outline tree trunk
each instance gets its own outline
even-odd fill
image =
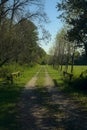
[[[85,49],[85,53],[87,57],[87,43],[84,43]]]
[[[71,69],[71,73],[73,73],[73,71],[74,65],[73,67],[74,63],[74,59],[75,51],[75,45],[74,47],[72,56],[72,60]]]
[[[72,59],[71,69],[71,73],[73,73],[73,71],[74,65],[73,67],[74,63],[74,54],[73,52]]]

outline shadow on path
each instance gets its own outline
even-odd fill
[[[18,130],[87,130],[87,110],[83,109],[85,108],[80,108],[77,102],[75,102],[72,100],[71,100],[64,95],[60,92],[58,92],[58,88],[56,87],[51,87],[50,90],[46,86],[44,87],[40,87],[36,86],[38,87],[30,87],[30,88],[25,90],[22,94],[22,99],[19,103],[18,105],[18,109],[19,113],[17,119],[19,123],[19,125]]]

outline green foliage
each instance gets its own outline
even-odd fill
[[[24,85],[27,81],[28,82],[36,73],[38,69],[39,71],[40,67],[39,65],[34,65],[36,66],[31,67],[27,65],[23,65],[22,70],[22,74],[18,81],[15,81],[20,84],[20,83]]]
[[[37,53],[36,51],[37,57],[37,62],[42,65],[45,65],[47,62],[47,55],[45,51],[40,47],[37,47]]]
[[[54,81],[56,84],[56,85],[59,84],[57,85],[62,85],[63,84],[62,75],[60,73],[62,72],[58,72],[56,68],[55,70],[52,66],[48,65],[47,68],[49,74]],[[55,82],[55,81],[56,81],[57,82]]]
[[[37,28],[34,23],[28,20],[23,18],[24,19],[22,19],[17,23],[12,25],[11,29],[9,30],[8,26],[10,26],[10,22],[9,21],[11,20],[6,19],[5,21],[6,23],[4,29],[6,29],[4,33],[4,30],[3,33],[1,35],[2,38],[0,42],[0,47],[1,45],[0,52],[0,66],[1,66],[8,62],[8,63],[15,62],[22,64],[30,64],[30,65],[35,63],[42,59],[43,56],[44,58],[46,54],[44,50],[40,47],[39,46],[37,40],[38,42],[38,35]]]
[[[34,18],[35,18],[35,21],[40,19],[40,24],[42,20],[43,23],[44,22],[48,21],[48,20],[45,13],[44,14],[44,10],[42,9],[44,5],[42,1],[43,0],[36,1],[38,0],[33,0],[33,4],[30,0],[29,1],[25,0],[19,1],[21,0],[15,1],[17,0],[12,1],[8,0],[2,0],[0,3],[0,26],[1,24],[0,33],[0,67],[7,63],[15,62],[23,64],[27,63],[29,64],[34,63],[32,64],[37,63],[38,52],[37,54],[37,52],[39,48],[38,41],[38,34],[36,25],[29,19]],[[36,8],[35,7],[33,11],[31,11],[31,6],[37,7],[38,5],[38,9]],[[29,7],[30,10],[25,9],[27,8],[25,7]],[[41,25],[40,27],[42,27]]]
[[[11,73],[11,69],[10,71],[9,68],[4,66],[3,68],[0,68],[0,78],[4,78]]]
[[[16,117],[15,115],[17,114],[16,107],[16,103],[18,100],[19,95],[22,88],[22,86],[18,86],[17,84],[12,85],[8,84],[10,85],[6,84],[8,85],[4,84],[6,85],[0,83],[0,130],[4,130],[6,129],[13,130],[11,129],[15,130],[17,128]]]
[[[22,69],[22,67],[16,63],[11,63],[13,64],[8,64],[1,67],[0,70],[0,78],[5,78],[11,74],[12,73],[17,71],[21,71]]]
[[[68,25],[68,37],[70,41],[75,41],[78,46],[82,45],[81,46],[84,44],[84,46],[86,54],[87,56],[87,41],[86,43],[87,35],[87,30],[85,29],[87,26],[87,18],[86,14],[87,10],[87,1],[85,0],[72,0],[72,1],[70,0],[66,1],[68,0],[63,0],[65,1],[58,2],[57,7],[58,11],[60,11],[60,17],[61,15],[60,19],[61,17]]]
[[[35,62],[35,61],[34,57],[37,56],[37,53],[35,53],[38,45],[37,42],[38,38],[38,34],[36,29],[37,29],[33,22],[30,21],[26,19],[21,19],[23,20],[19,21],[19,23],[15,25],[15,27],[17,31],[18,40],[17,41],[19,46],[18,49],[20,50],[18,50],[17,49],[15,53],[17,53],[17,51],[18,51],[18,56],[17,54],[14,58],[14,60],[16,60],[18,62],[24,64],[22,63],[26,63],[31,64],[31,62]]]
[[[75,50],[73,45],[74,43],[69,42],[67,35],[67,29],[66,28],[62,28],[60,32],[57,33],[54,46],[54,53],[52,59],[53,57],[52,65],[53,63],[53,66],[57,65],[59,67],[61,64],[61,71],[62,69],[63,64],[66,64],[66,70],[67,72],[68,64],[72,64],[72,68],[73,68],[74,58],[74,56]],[[74,70],[72,69],[71,69],[72,72]]]

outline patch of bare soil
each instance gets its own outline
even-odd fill
[[[18,111],[19,113],[17,118],[18,122],[19,125],[18,130],[87,130],[87,110],[85,110],[84,106],[83,108],[79,106],[79,103],[74,101],[68,97],[58,90],[58,86],[56,87],[54,83],[50,77],[46,69],[44,80],[45,80],[44,85],[40,88],[39,88],[35,86],[39,71],[34,77],[33,77],[25,87],[25,88],[21,95],[20,101],[18,105]]]

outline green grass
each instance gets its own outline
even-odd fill
[[[21,75],[18,79],[17,81],[17,78],[15,82],[17,82],[19,84],[23,84],[23,85],[29,81],[36,73],[40,68],[40,67],[41,66],[37,65],[33,67],[30,67],[26,66],[28,67],[24,66],[23,67],[21,74]]]
[[[19,71],[21,72],[21,76],[17,78],[14,78],[14,83],[12,84],[4,82],[3,84],[2,79],[0,79],[0,130],[18,130],[17,126],[16,117],[17,113],[16,104],[19,99],[20,94],[25,85],[40,68],[40,66],[29,67],[25,65],[24,66],[14,65],[9,65],[11,66],[7,66],[12,72]],[[87,91],[86,91],[79,89],[82,84],[83,86],[84,81],[80,79],[80,81],[78,78],[74,79],[71,83],[66,82],[63,77],[60,71],[59,73],[58,70],[53,69],[51,66],[47,66],[47,69],[55,84],[56,85],[58,86],[58,90],[59,88],[61,92],[62,91],[66,93],[76,100],[77,100],[81,101],[82,105],[87,106]],[[43,66],[38,76],[37,85],[37,90],[40,94],[41,95],[47,95],[48,98],[48,94],[47,92],[43,86],[45,79],[44,80],[45,74],[45,70],[44,66]],[[78,77],[80,72],[86,69],[86,66],[76,66],[75,68],[76,68],[75,72],[78,76],[76,77]],[[83,67],[83,69],[81,68]]]
[[[19,86],[15,84],[11,85],[10,84],[4,85],[0,84],[0,130],[15,130],[16,128],[16,117],[15,119],[16,111],[16,103],[18,100],[19,95],[22,88],[22,86]]]
[[[22,74],[20,77],[14,79],[14,83],[12,84],[9,83],[4,81],[3,83],[1,79],[0,84],[0,130],[17,130],[17,126],[16,117],[17,113],[16,104],[18,102],[20,95],[21,92],[24,87],[24,86],[32,77],[38,70],[39,68],[39,66],[32,67],[24,66],[18,66],[18,69],[17,67],[16,65],[16,70],[14,69],[12,69],[14,72],[18,70],[20,70]],[[14,67],[14,64],[13,67],[12,66],[11,64],[9,67],[8,65],[8,69],[10,67],[15,68]]]
[[[82,79],[78,78],[80,73],[84,70],[86,70],[87,68],[87,66],[75,66],[74,73],[76,75],[72,81],[70,83],[69,80],[64,78],[62,74],[63,73],[55,69],[52,68],[54,67],[48,66],[47,67],[48,71],[50,75],[54,81],[55,85],[57,85],[59,90],[64,92],[70,96],[74,99],[80,101],[80,103],[87,107],[87,79]]]
[[[61,85],[62,83],[63,85],[63,81],[62,78],[63,78],[61,74],[59,73],[62,73],[57,70],[52,68],[54,67],[50,66],[47,66],[47,70],[52,79],[57,82],[57,83]]]
[[[73,73],[75,77],[79,77],[79,76],[81,73],[82,72],[86,70],[87,70],[87,66],[83,65],[85,66],[81,66],[77,65],[77,67],[75,64],[74,68]],[[70,72],[71,68],[70,64],[68,67],[68,72]],[[65,66],[63,66],[63,71],[65,68]]]

